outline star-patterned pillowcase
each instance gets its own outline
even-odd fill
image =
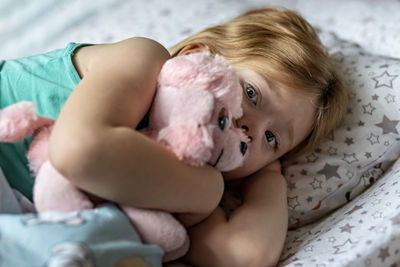
[[[338,75],[342,77],[345,85],[348,89],[350,101],[346,115],[340,126],[314,151],[290,161],[283,161],[283,170],[288,183],[289,224],[292,228],[312,222],[349,201],[362,192],[381,176],[384,171],[399,157],[400,151],[400,59],[396,59],[367,53],[357,44],[341,40],[331,33],[321,32],[320,37],[330,53]]]

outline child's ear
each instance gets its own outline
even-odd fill
[[[182,49],[179,51],[178,55],[185,55],[193,53],[203,52],[210,51],[209,47],[207,45],[200,43],[196,43],[194,44],[190,44],[186,46]]]

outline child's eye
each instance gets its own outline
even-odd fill
[[[247,96],[248,96],[251,101],[255,104],[257,103],[258,99],[258,94],[254,87],[252,85],[248,84],[246,84],[246,88],[245,88]]]
[[[272,132],[267,130],[265,133],[266,139],[269,144],[273,147],[275,148],[273,149],[277,149],[278,145],[277,139],[275,135]]]

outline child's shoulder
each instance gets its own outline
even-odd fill
[[[139,64],[144,67],[148,64],[155,65],[162,64],[171,57],[167,49],[162,45],[156,41],[148,38],[140,37],[133,37],[118,42],[106,44],[99,44],[91,46],[85,46],[80,48],[74,53],[73,58],[74,65],[81,77],[82,77],[91,69],[109,65],[112,61],[114,64],[116,61],[121,69],[128,69]]]

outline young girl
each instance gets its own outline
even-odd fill
[[[1,69],[1,108],[21,100],[31,100],[37,104],[40,113],[57,119],[50,141],[49,156],[53,165],[76,186],[106,199],[139,207],[165,210],[174,213],[189,229],[191,248],[184,260],[196,266],[272,266],[277,263],[284,243],[287,227],[286,182],[280,171],[279,159],[290,153],[301,153],[314,147],[339,121],[345,108],[346,96],[314,29],[294,11],[273,9],[261,9],[248,12],[224,24],[209,28],[183,41],[168,51],[157,42],[143,38],[133,38],[112,44],[93,45],[69,44],[65,49],[38,56],[3,62]],[[155,93],[157,77],[163,64],[169,57],[204,51],[225,56],[237,71],[243,86],[243,117],[234,123],[244,130],[250,140],[244,165],[236,170],[221,174],[210,166],[194,167],[185,165],[164,148],[135,130],[146,123],[146,116]],[[27,142],[21,145],[0,145],[0,165],[7,176],[10,184],[30,198],[32,186],[24,157]],[[227,218],[218,205],[224,191],[224,186],[234,180],[239,181],[244,203]]]

